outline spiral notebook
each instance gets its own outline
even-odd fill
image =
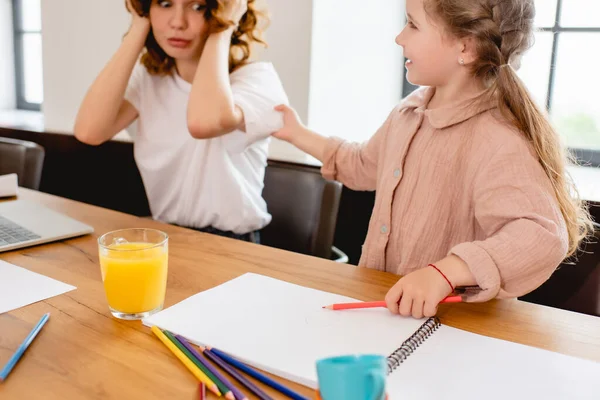
[[[470,393],[489,399],[524,398],[567,399],[596,399],[600,389],[600,363],[584,360],[483,336],[441,325],[437,319],[419,320],[394,316],[384,309],[336,311],[324,310],[322,306],[334,303],[357,301],[351,298],[308,288],[256,274],[246,274],[221,285],[193,296],[145,320],[147,326],[155,325],[181,335],[196,344],[213,346],[253,366],[287,379],[314,388],[318,387],[315,364],[319,358],[349,354],[379,354],[387,356],[389,371],[387,389],[391,400],[437,400]]]

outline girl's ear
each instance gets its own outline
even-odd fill
[[[460,54],[458,58],[464,60],[465,65],[471,64],[477,60],[476,46],[475,39],[471,37],[467,37],[460,40],[461,48],[462,48]]]

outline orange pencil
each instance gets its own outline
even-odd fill
[[[361,309],[368,308],[376,308],[387,307],[385,301],[376,301],[372,302],[366,302],[346,303],[342,303],[325,306],[322,308],[333,310]],[[440,302],[443,303],[457,303],[462,302],[462,296],[449,296]]]

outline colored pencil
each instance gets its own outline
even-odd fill
[[[199,381],[204,383],[208,389],[218,396],[220,397],[221,393],[215,383],[214,383],[174,344],[168,338],[156,325],[150,328],[152,331],[163,343],[188,369]]]
[[[49,313],[45,313],[41,318],[35,326],[30,332],[25,339],[17,349],[13,355],[9,360],[5,366],[0,371],[0,382],[6,380],[9,374],[18,362],[22,357],[25,352],[41,330],[48,320],[50,315]]]
[[[295,400],[308,400],[307,398],[297,393],[250,367],[227,354],[215,348],[211,348],[209,350],[229,364],[247,374],[287,396]]]
[[[172,333],[164,329],[163,332],[168,339],[183,352],[186,356],[191,361],[213,382],[217,387],[223,396],[225,396],[229,400],[235,400],[234,396],[231,392],[227,386],[226,386],[189,351]]]
[[[271,400],[273,399],[246,378],[239,372],[234,368],[228,364],[218,356],[207,348],[200,346],[199,347],[204,355],[224,370],[235,379],[238,381],[262,400]]]
[[[337,310],[358,309],[387,307],[386,302],[384,301],[376,301],[372,302],[365,302],[345,303],[341,303],[325,306],[322,308],[333,310]],[[449,296],[440,302],[443,303],[457,303],[462,302],[462,296]]]
[[[248,400],[237,388],[201,355],[186,339],[179,335],[174,335],[174,339],[178,341],[181,346],[185,349],[184,353],[197,361],[196,365],[202,365],[203,372],[216,383],[223,395],[230,400],[234,400],[237,398],[240,400]]]
[[[200,382],[199,385],[199,399],[201,400],[205,400],[206,398],[206,386],[203,384],[205,383]]]

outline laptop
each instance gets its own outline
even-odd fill
[[[56,241],[92,233],[94,228],[35,203],[20,199],[12,201],[0,202],[0,252]]]

